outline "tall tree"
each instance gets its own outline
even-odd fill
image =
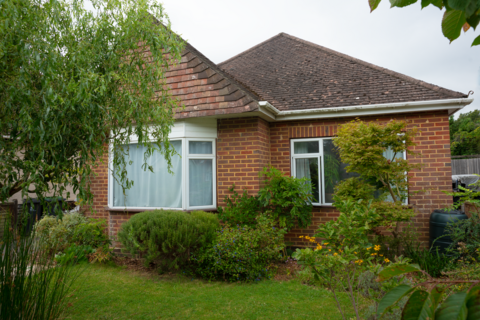
[[[452,115],[450,118],[450,128],[451,150],[451,155],[476,155],[480,154],[480,110],[475,110],[468,113],[462,114],[455,120]]]
[[[430,5],[433,5],[441,10],[445,9],[445,12],[441,22],[442,31],[444,36],[452,42],[460,36],[462,29],[466,33],[471,27],[475,31],[480,21],[480,0],[421,0],[421,7],[422,9]],[[405,7],[418,2],[418,0],[390,0],[391,7]],[[368,0],[372,12],[377,8],[381,0]],[[473,40],[472,46],[480,45],[480,35]]]
[[[183,41],[171,31],[169,21],[161,6],[149,0],[91,0],[94,10],[86,10],[84,0],[0,0],[0,202],[21,191],[25,194],[30,187],[41,199],[47,190],[59,195],[64,193],[66,186],[71,185],[82,201],[90,202],[93,196],[89,185],[93,166],[107,151],[106,145],[112,145],[115,155],[113,163],[119,180],[127,188],[133,184],[126,177],[128,148],[122,148],[133,134],[138,137],[138,143],[146,146],[145,160],[156,150],[162,152],[168,161],[174,152],[167,139],[174,120],[173,115],[178,103],[169,93],[164,77],[169,65],[180,59]],[[146,161],[142,166],[147,169]]]

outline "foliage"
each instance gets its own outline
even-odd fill
[[[216,231],[219,227],[218,218],[213,214],[201,211],[197,211],[190,213],[172,210],[155,210],[140,213],[135,215],[122,225],[118,235],[118,240],[122,243],[124,250],[134,255],[139,253],[144,259],[145,264],[156,263],[160,271],[172,269],[177,269],[188,261],[192,252],[206,246],[214,241]]]
[[[120,146],[129,143],[132,135],[138,136],[138,143],[146,146],[143,168],[147,169],[146,160],[156,150],[161,150],[168,162],[174,151],[168,141],[168,135],[174,121],[173,114],[178,105],[165,84],[165,76],[170,64],[179,61],[184,42],[171,31],[169,21],[161,5],[149,0],[140,1],[122,0],[98,0],[88,1],[94,10],[90,11],[83,8],[87,1],[48,0],[0,1],[0,115],[0,202],[21,191],[24,195],[31,184],[37,197],[42,200],[47,191],[61,196],[66,190],[66,186],[71,185],[83,204],[93,200],[90,181],[93,174],[93,166],[104,157],[109,143],[115,146],[113,164],[116,179],[127,189],[134,183],[127,178],[128,150]]]
[[[471,205],[475,211],[474,214],[480,219],[480,180],[468,186],[471,188],[465,188],[459,185],[460,192],[452,192],[442,191],[447,195],[455,197],[458,197],[458,201],[452,204],[448,209],[457,210],[461,210],[462,206],[466,204]]]
[[[458,115],[460,116],[455,120],[452,115],[449,120],[450,128],[451,150],[451,155],[475,155],[480,154],[480,110],[475,110],[470,112]]]
[[[324,162],[325,184],[325,189],[328,190],[333,190],[337,182],[340,181],[340,173],[339,171],[341,163],[334,155],[329,154],[325,154],[324,158]],[[318,173],[316,176],[318,177]]]
[[[273,270],[270,264],[281,257],[281,250],[285,248],[284,239],[285,229],[276,227],[274,221],[263,215],[259,215],[257,219],[256,227],[242,226],[226,226],[218,231],[216,241],[210,246],[193,255],[192,260],[199,275],[206,279],[218,279],[228,281],[257,281],[265,278],[269,278],[273,275]]]
[[[334,201],[336,203],[345,201],[349,199],[354,201],[363,200],[367,202],[374,199],[374,195],[375,189],[372,185],[357,177],[353,177],[341,181],[335,186]]]
[[[437,319],[441,320],[448,319],[475,319],[480,318],[480,284],[479,280],[448,280],[435,279],[422,270],[416,265],[401,263],[396,263],[384,268],[379,274],[378,281],[384,281],[396,276],[400,276],[412,272],[420,272],[427,276],[427,280],[414,286],[404,284],[397,286],[387,293],[382,299],[379,304],[377,315],[381,317],[386,312],[396,305],[399,301],[405,297],[409,297],[407,302],[402,310],[402,319]],[[446,288],[459,283],[469,284],[466,290],[451,294],[445,297]]]
[[[35,224],[36,233],[38,237],[41,248],[51,255],[64,252],[68,247],[74,244],[81,245],[87,245],[94,248],[101,247],[109,248],[111,242],[107,235],[104,231],[107,223],[103,220],[98,220],[87,218],[79,212],[65,214],[62,219],[54,216],[45,216]]]
[[[408,246],[412,247],[417,245],[420,235],[418,229],[413,221],[402,225],[402,229],[399,235],[395,238],[377,230],[376,231],[373,240],[372,238],[374,244],[381,245],[382,249],[379,253],[393,261],[395,257],[397,257],[403,252],[404,248]]]
[[[415,245],[413,244],[407,244],[404,248],[404,255],[410,259],[414,263],[418,264],[422,270],[428,273],[431,277],[438,278],[445,272],[451,269],[454,265],[454,259],[446,256],[439,252],[439,247],[433,247],[429,249],[420,248],[420,244]]]
[[[320,225],[314,237],[323,238],[325,243],[333,248],[341,248],[345,246],[351,248],[355,247],[361,250],[365,253],[367,248],[373,247],[368,236],[376,225],[378,218],[376,211],[372,206],[372,202],[365,203],[361,200],[355,201],[349,199],[345,201],[334,204],[340,212],[339,216],[336,220],[332,220]]]
[[[261,213],[260,203],[257,196],[249,196],[247,190],[243,189],[243,193],[240,197],[237,191],[235,191],[235,183],[233,186],[229,188],[229,191],[234,194],[231,197],[226,194],[225,199],[226,207],[223,208],[221,207],[218,208],[218,217],[223,221],[231,225],[245,225],[252,226],[256,225],[256,217]]]
[[[452,239],[452,243],[447,250],[447,254],[453,258],[457,259],[461,259],[465,261],[479,261],[480,255],[480,216],[473,216],[468,219],[461,220],[448,224],[445,230],[445,234]]]
[[[296,226],[304,228],[311,224],[312,212],[312,204],[311,186],[306,179],[299,179],[294,177],[286,176],[280,171],[272,166],[263,168],[259,175],[265,177],[263,185],[258,194],[258,199],[262,207],[263,212],[268,214],[275,220],[279,222],[280,227],[290,229]]]
[[[468,31],[471,27],[475,30],[480,21],[480,2],[476,0],[422,0],[421,5],[422,9],[430,5],[434,6],[442,10],[445,8],[445,12],[441,23],[443,35],[451,41],[451,42],[459,37],[463,28],[464,32]],[[391,7],[404,7],[415,3],[419,0],[390,0]],[[368,0],[372,12],[377,8],[381,0]],[[471,46],[480,45],[480,35],[473,42]]]
[[[60,253],[55,256],[55,261],[62,265],[68,264],[72,264],[84,262],[89,262],[88,256],[94,253],[94,249],[88,245],[79,245],[73,244],[67,248],[64,253]]]
[[[387,195],[391,197],[391,201],[376,201],[377,211],[383,219],[380,225],[385,226],[391,231],[394,237],[398,237],[400,230],[399,222],[408,221],[415,213],[403,205],[408,195],[408,174],[411,170],[420,168],[420,164],[414,164],[403,158],[402,154],[417,155],[410,148],[415,145],[414,140],[418,128],[407,129],[407,123],[403,121],[392,120],[384,124],[377,122],[364,122],[358,119],[340,126],[338,133],[338,137],[334,139],[334,143],[338,148],[342,163],[348,163],[347,172],[357,172],[362,180],[381,184],[380,192],[386,193],[381,200]],[[349,184],[343,185],[339,191],[344,191],[345,187],[350,187],[350,193],[354,193],[351,188],[355,185]],[[392,157],[388,158],[383,155],[388,151],[392,153]]]
[[[312,200],[311,187],[306,178],[300,179],[283,175],[281,171],[271,166],[263,168],[259,175],[264,177],[263,186],[259,191],[257,196],[249,196],[246,190],[243,191],[243,195],[239,196],[235,189],[235,184],[228,190],[234,194],[231,197],[227,195],[225,198],[226,207],[218,210],[220,219],[225,222],[233,226],[238,224],[241,225],[255,226],[258,220],[256,219],[261,213],[266,214],[273,218],[281,228],[285,227],[289,230],[296,226],[304,228],[311,224]]]
[[[6,219],[3,237],[0,242],[0,318],[6,320],[29,319],[49,320],[60,318],[66,308],[66,295],[71,291],[73,282],[79,274],[68,265],[54,266],[54,263],[36,243],[35,239],[36,235],[35,230],[28,236],[22,234],[17,230],[10,227],[10,217]]]

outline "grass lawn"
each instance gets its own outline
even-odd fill
[[[132,271],[116,266],[94,264],[80,267],[85,269],[75,284],[76,290],[68,300],[71,304],[65,315],[65,319],[230,319],[341,319],[333,295],[324,289],[304,285],[296,280],[281,282],[272,280],[249,284],[233,284],[218,282],[209,283],[201,280],[194,280],[181,276],[162,277]],[[346,294],[340,294],[341,304],[346,306],[349,300]],[[346,318],[355,317],[352,308]]]

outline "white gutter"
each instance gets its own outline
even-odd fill
[[[460,98],[458,99],[451,99],[411,102],[394,103],[339,107],[333,108],[322,108],[282,111],[276,108],[267,101],[259,101],[260,112],[267,114],[277,121],[295,120],[317,118],[353,117],[359,116],[378,115],[397,113],[406,113],[428,111],[448,110],[450,115],[473,102],[473,98]]]

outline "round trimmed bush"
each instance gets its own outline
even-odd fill
[[[214,214],[198,211],[187,213],[182,211],[166,210],[156,210],[139,213],[135,215],[129,220],[122,225],[117,237],[124,247],[124,250],[132,254],[140,254],[145,260],[145,264],[155,263],[161,269],[177,269],[188,261],[192,252],[201,248],[211,243],[215,239],[216,231],[219,227],[219,223],[218,218]]]

